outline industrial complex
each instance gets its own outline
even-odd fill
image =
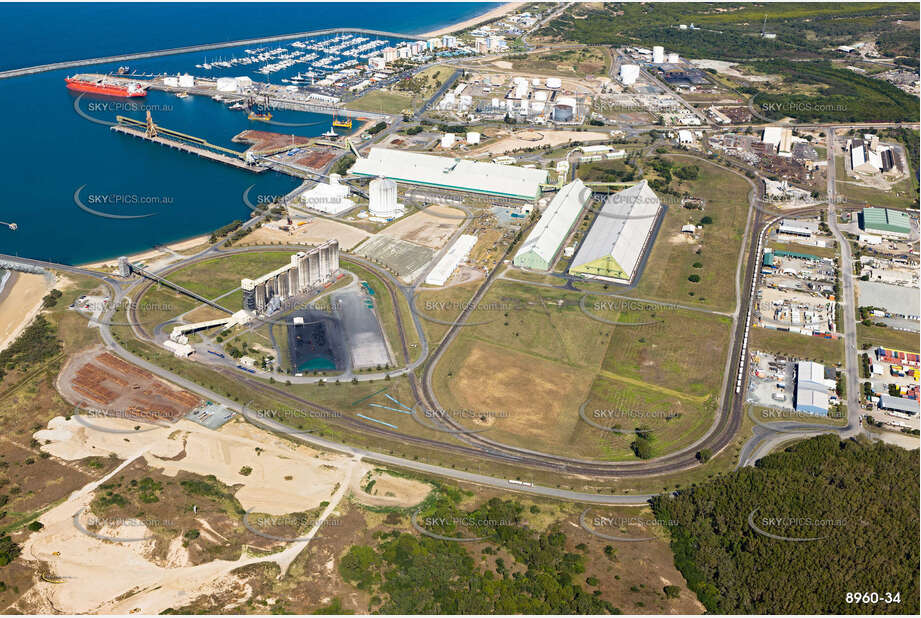
[[[306,251],[301,251],[291,256],[289,264],[255,279],[241,279],[241,286],[243,293],[243,308],[261,314],[270,314],[280,309],[282,301],[331,281],[339,271],[339,244],[337,240],[332,240]]]
[[[381,177],[402,183],[444,191],[479,194],[488,198],[518,201],[534,201],[540,196],[541,185],[547,182],[546,171],[448,157],[376,147],[372,147],[368,156],[357,159],[350,170],[350,174],[372,178]]]

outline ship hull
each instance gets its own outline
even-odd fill
[[[146,91],[142,89],[132,91],[127,87],[105,84],[101,85],[96,83],[73,80],[66,80],[66,84],[67,88],[74,91],[90,93],[108,96],[125,98],[134,97],[142,97],[146,96]]]

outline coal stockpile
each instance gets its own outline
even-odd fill
[[[341,326],[337,318],[318,310],[305,310],[292,313],[286,318],[288,340],[289,358],[293,371],[298,372],[344,370],[347,365],[347,355]],[[296,318],[302,318],[304,323],[295,323],[301,321]]]

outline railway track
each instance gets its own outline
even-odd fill
[[[569,474],[608,478],[649,476],[680,471],[698,465],[696,451],[707,448],[716,454],[729,445],[742,424],[744,395],[735,396],[735,376],[748,370],[748,358],[729,365],[735,369],[725,381],[721,412],[713,430],[693,452],[679,452],[652,460],[614,463],[585,460],[531,450],[494,441],[476,433],[471,433],[454,419],[438,412],[441,408],[432,388],[431,379],[435,366],[499,275],[499,269],[495,269],[487,278],[425,363],[421,380],[411,370],[407,375],[416,402],[424,410],[435,411],[434,419],[460,443],[432,439],[370,424],[346,415],[334,416],[337,411],[257,379],[223,368],[217,371],[257,392],[292,402],[296,405],[328,414],[335,424],[366,435],[375,436],[437,451]],[[370,264],[363,260],[342,256],[342,260],[373,271],[385,286],[395,309],[396,324],[404,363],[409,364],[410,356],[403,316],[398,309],[401,291],[386,273],[380,273]],[[770,219],[760,210],[756,209],[747,247],[747,258],[741,281],[749,282],[758,266],[758,238]],[[299,248],[295,246],[266,246],[229,249],[202,255],[177,265],[159,274],[163,276],[186,266],[218,256],[257,251],[274,251]],[[737,319],[731,358],[739,358],[746,325],[744,319]],[[132,327],[146,341],[152,340],[134,314],[136,303],[131,303]],[[744,286],[739,307],[743,312],[751,303],[751,287]],[[792,216],[817,212],[821,208],[813,207],[776,214]],[[140,287],[136,298],[140,298],[154,282],[148,280]]]

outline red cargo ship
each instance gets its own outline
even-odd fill
[[[141,97],[146,96],[146,89],[140,82],[134,82],[123,84],[103,78],[102,79],[90,80],[69,77],[65,79],[68,89],[85,92],[118,97]]]

